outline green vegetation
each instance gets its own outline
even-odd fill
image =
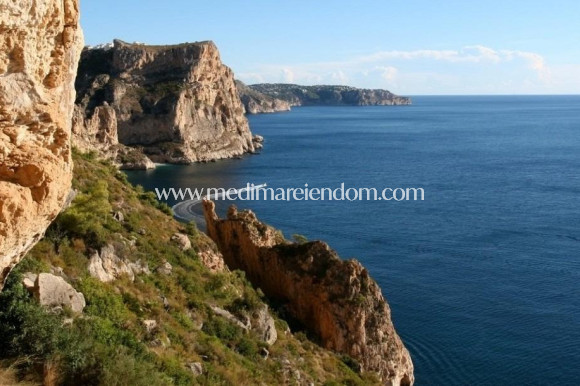
[[[308,242],[308,240],[306,236],[299,234],[293,234],[292,237],[295,243],[296,242],[298,244],[304,244]]]
[[[237,316],[248,315],[264,305],[264,294],[252,287],[242,271],[211,273],[199,260],[197,251],[209,249],[213,243],[193,224],[182,224],[172,219],[170,210],[141,188],[131,186],[124,175],[108,163],[95,160],[94,156],[75,154],[75,177],[72,186],[79,192],[72,204],[52,224],[45,238],[39,242],[11,275],[0,297],[0,364],[15,370],[15,378],[35,384],[51,379],[58,384],[109,385],[221,385],[296,384],[294,372],[315,383],[364,385],[377,383],[370,374],[357,374],[355,364],[317,346],[304,336],[300,339],[289,333],[286,322],[276,317],[278,341],[268,348],[268,359],[263,358],[264,343],[252,332],[248,332],[212,311],[211,306],[221,307]],[[66,312],[49,312],[40,306],[21,284],[22,273],[50,272],[53,268],[61,268],[69,283],[84,294],[87,304],[82,317]],[[114,245],[118,257],[128,261],[146,263],[152,273],[138,275],[133,282],[126,276],[105,284],[90,276],[87,269],[89,257],[104,245]],[[183,251],[169,239],[177,232],[188,234],[194,248]],[[155,272],[166,261],[173,267],[170,275]],[[193,362],[202,364],[203,373],[197,376],[188,366]],[[147,329],[144,320],[155,320],[156,328]],[[121,212],[123,221],[114,218],[112,214]]]

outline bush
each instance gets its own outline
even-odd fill
[[[119,224],[112,219],[112,208],[109,202],[109,195],[107,182],[102,181],[98,181],[90,188],[86,194],[81,193],[76,197],[71,206],[66,211],[59,215],[49,234],[58,233],[62,233],[74,237],[78,237],[84,239],[88,245],[97,248],[103,246],[111,232],[119,230]]]
[[[123,297],[115,292],[109,285],[101,282],[97,279],[88,277],[80,281],[80,291],[84,294],[87,304],[85,309],[85,313],[107,319],[119,326],[124,324],[128,319],[130,314],[123,301]]]
[[[304,244],[308,242],[308,239],[304,236],[300,234],[293,234],[292,239],[293,237],[294,242],[295,242],[298,244]]]

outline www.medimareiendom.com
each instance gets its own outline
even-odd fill
[[[310,187],[307,183],[300,187],[271,188],[264,184],[258,185],[247,183],[245,187],[237,189],[231,188],[155,188],[155,192],[159,200],[194,201],[202,201],[203,199],[239,201],[267,200],[274,201],[360,201],[425,201],[425,188],[410,187],[406,188],[363,188],[345,187],[345,183],[341,183],[339,187],[334,188],[322,187]]]

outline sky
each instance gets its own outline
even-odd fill
[[[234,70],[236,78],[248,83],[342,84],[367,88],[384,88],[401,95],[548,94],[580,94],[580,1],[576,0],[501,0],[471,1],[467,0],[345,1],[339,0],[249,1],[138,0],[81,0],[81,20],[87,45],[110,42],[116,38],[131,42],[137,41],[149,44],[171,44],[207,40],[213,40],[219,48],[222,61]]]

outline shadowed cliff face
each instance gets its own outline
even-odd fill
[[[242,103],[244,107],[245,112],[249,114],[271,113],[284,111],[288,111],[292,108],[289,102],[274,98],[268,95],[259,92],[244,84],[243,82],[236,80],[236,86]]]
[[[142,146],[151,159],[161,162],[186,163],[232,157],[254,151],[251,133],[235,85],[232,71],[221,63],[217,47],[211,42],[190,43],[172,46],[147,46],[139,44],[129,44],[116,40],[113,47],[85,49],[82,54],[76,85],[78,95],[74,123],[75,142],[85,149],[117,135],[121,145]]]
[[[251,211],[237,212],[232,206],[226,219],[218,219],[213,202],[205,200],[204,209],[208,234],[216,242],[229,268],[244,270],[248,278],[270,298],[283,303],[293,317],[318,336],[324,347],[350,356],[358,361],[364,370],[377,372],[386,385],[410,385],[414,381],[413,366],[410,356],[396,332],[391,320],[390,309],[382,295],[381,290],[361,264],[354,260],[344,261],[325,243],[318,241],[301,244],[287,243],[278,231],[258,221]]]
[[[74,82],[78,59],[82,46],[82,33],[79,26],[78,2],[74,0],[22,0],[16,1],[0,0],[0,227],[0,289],[10,270],[42,235],[49,224],[59,212],[70,190],[72,171],[70,148],[71,117],[74,104]]]

